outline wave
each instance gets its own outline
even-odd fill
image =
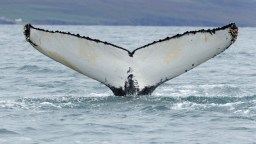
[[[57,73],[55,74],[61,73],[65,73],[65,71],[58,69],[52,69],[48,67],[50,66],[46,67],[40,67],[36,65],[24,65],[18,68],[19,73],[20,72],[27,72],[36,73],[34,72],[39,73]]]
[[[221,97],[230,97],[228,96],[235,97],[244,97],[250,95],[255,95],[245,90],[244,89],[244,88],[236,86],[224,84],[214,85],[207,85],[209,84],[203,85],[176,85],[164,84],[163,86],[156,90],[156,91],[155,95],[160,96],[164,96],[187,97],[193,95],[199,96],[214,97],[220,96]]]
[[[219,96],[215,97],[201,96],[174,97],[154,96],[148,96],[132,97],[134,96],[126,97],[105,96],[101,97],[72,97],[74,96],[51,98],[24,98],[13,100],[0,101],[0,109],[9,109],[38,110],[50,110],[73,109],[84,109],[90,111],[140,111],[144,112],[167,111],[180,111],[184,110],[188,111],[192,111],[196,110],[203,111],[228,112],[242,114],[247,114],[256,115],[256,94],[251,96],[239,97],[223,97]]]
[[[17,135],[19,134],[13,131],[11,131],[9,130],[4,128],[0,128],[0,135],[8,134],[8,135],[12,134],[10,135]]]

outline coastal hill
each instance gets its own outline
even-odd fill
[[[159,25],[164,26],[169,25],[174,26],[218,26],[232,22],[236,22],[240,26],[256,26],[256,21],[255,17],[256,13],[256,0],[135,0],[67,0],[10,0],[8,1],[0,0],[0,24],[15,24],[19,23],[46,24],[53,24],[64,25],[68,24],[73,25],[146,25]]]

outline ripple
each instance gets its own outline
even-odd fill
[[[132,111],[153,112],[167,112],[171,110],[180,111],[186,110],[187,111],[199,110],[200,111],[213,111],[223,113],[230,113],[246,115],[256,115],[256,96],[238,97],[204,97],[200,96],[178,97],[157,97],[153,96],[131,97],[117,97],[113,96],[101,97],[80,97],[70,96],[51,98],[24,98],[12,100],[4,100],[0,101],[0,109],[10,109],[37,110],[49,110],[72,109],[85,109],[90,112],[95,111],[105,111],[128,112]]]
[[[36,65],[24,65],[19,68],[18,69],[19,73],[25,72],[38,73],[45,73],[43,74],[48,73],[46,74],[54,73],[59,74],[57,73],[62,73],[65,71],[57,69],[52,69],[48,67],[50,66],[46,67],[40,67]]]
[[[0,135],[7,134],[16,135],[20,134],[13,131],[8,130],[8,129],[3,128],[1,129],[0,130]]]
[[[169,110],[171,109],[163,105],[159,105],[161,106],[147,106],[141,109],[141,110],[149,112],[158,111],[164,111]]]
[[[193,95],[202,96],[214,97],[215,96],[235,96],[237,97],[246,96],[247,91],[246,93],[241,87],[230,85],[221,85],[223,84],[217,85],[186,85],[182,86],[178,85],[174,86],[167,83],[160,87],[156,90],[155,95],[160,96],[170,96],[181,97],[181,96],[185,97]]]

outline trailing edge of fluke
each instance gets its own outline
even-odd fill
[[[24,25],[24,34],[26,39],[35,49],[58,62],[63,64],[72,69],[104,84],[110,88],[114,94],[118,96],[133,95],[150,95],[159,85],[188,71],[221,53],[231,46],[236,40],[238,33],[238,27],[233,23],[219,28],[204,30],[190,31],[147,44],[132,51],[126,49],[116,45],[76,34],[72,34],[68,32],[52,31],[34,27],[30,24]]]

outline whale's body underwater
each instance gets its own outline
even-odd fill
[[[151,43],[136,49],[133,51],[129,51],[123,48],[110,43],[82,36],[58,31],[50,31],[36,28],[29,24],[24,26],[24,34],[28,42],[36,49],[45,55],[59,62],[76,71],[100,82],[109,87],[115,95],[119,96],[130,95],[149,95],[161,84],[188,71],[219,54],[227,49],[235,42],[238,32],[237,26],[233,23],[232,23],[223,27],[209,30],[202,30],[186,32]]]

